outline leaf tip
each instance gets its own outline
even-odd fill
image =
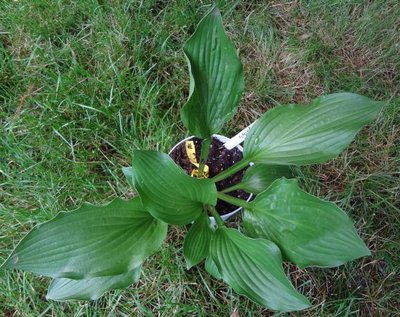
[[[359,243],[358,246],[359,246],[357,251],[359,252],[353,252],[353,256],[350,260],[349,258],[349,261],[357,260],[356,259],[368,256],[371,256],[372,254],[371,250],[370,250],[362,239],[358,236]]]
[[[186,259],[186,270],[190,270],[194,265],[192,262]]]
[[[306,297],[302,294],[296,290],[297,296],[296,295],[296,300],[291,302],[292,303],[286,303],[287,305],[279,311],[286,312],[301,311],[309,308],[313,305],[312,304],[307,297]]]
[[[209,12],[205,15],[205,18],[209,16],[221,17],[221,14],[219,9],[217,5],[214,4],[211,8]]]
[[[371,256],[372,254],[371,250],[364,244],[363,247],[362,253],[361,257],[366,256]]]
[[[129,176],[132,172],[132,167],[122,167],[122,169],[121,169],[124,175],[125,175]]]
[[[53,298],[47,293],[45,297],[46,300],[53,300]]]
[[[299,310],[303,310],[311,307],[312,305],[310,301],[303,295],[302,294],[303,298],[303,304],[300,309],[299,307]]]
[[[47,300],[51,300],[55,301],[60,300],[55,296],[54,295],[54,291],[53,293],[52,289],[51,285],[50,285],[46,295],[45,294],[45,299]]]

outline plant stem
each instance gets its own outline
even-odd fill
[[[204,173],[204,168],[208,157],[210,144],[211,144],[211,138],[206,138],[208,139],[204,139],[203,138],[201,147],[200,160],[199,165],[198,178],[202,178]]]
[[[225,226],[223,221],[221,217],[216,210],[214,206],[208,205],[207,207],[211,214],[214,218],[218,227],[222,227]]]
[[[217,196],[218,198],[224,201],[237,206],[250,210],[252,209],[252,207],[250,203],[244,200],[236,198],[226,194],[219,192],[218,191]]]
[[[238,183],[230,187],[224,189],[219,192],[223,193],[226,193],[241,189],[242,189],[241,184],[242,183]]]
[[[212,178],[213,181],[216,182],[220,181],[234,174],[244,168],[249,164],[249,161],[245,160],[241,160],[227,169],[217,175]]]

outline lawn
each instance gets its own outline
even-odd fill
[[[127,198],[134,196],[120,168],[130,166],[132,149],[155,149],[165,151],[186,135],[179,118],[179,111],[188,96],[189,78],[182,47],[200,19],[211,7],[211,1],[180,0],[170,1],[52,1],[5,1],[0,4],[0,263],[4,260],[22,237],[35,225],[50,219],[60,211],[77,209],[83,202],[103,204],[117,197]],[[307,103],[321,94],[349,91],[387,102],[377,120],[361,131],[351,146],[336,159],[324,164],[298,168],[302,187],[317,196],[331,200],[349,213],[358,231],[372,252],[371,256],[334,269],[299,269],[293,266],[285,267],[292,281],[315,305],[309,310],[288,316],[396,316],[400,310],[400,101],[400,4],[397,0],[381,1],[344,0],[296,1],[232,1],[217,1],[224,17],[225,27],[237,50],[245,69],[245,91],[236,118],[225,126],[224,135],[232,136],[252,122],[268,109],[280,104]],[[146,261],[140,281],[127,289],[108,292],[98,301],[57,303],[45,299],[49,279],[20,271],[0,271],[0,315],[9,316],[231,316],[273,316],[272,312],[236,294],[222,282],[213,280],[201,265],[186,272],[182,250],[182,238],[186,228],[171,227],[163,249]],[[238,216],[230,225],[241,226]]]

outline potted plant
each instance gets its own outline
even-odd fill
[[[184,51],[188,61],[190,76],[190,97],[181,111],[182,121],[191,134],[201,139],[201,145],[197,152],[194,178],[188,174],[168,155],[155,151],[134,150],[132,168],[125,168],[124,172],[137,193],[136,197],[128,201],[117,199],[105,206],[95,206],[87,204],[72,212],[62,212],[50,221],[36,226],[17,246],[1,267],[7,269],[22,269],[53,278],[47,297],[56,300],[81,299],[96,299],[106,291],[130,285],[139,278],[141,268],[146,258],[158,250],[166,236],[168,225],[191,225],[184,241],[184,254],[188,268],[204,261],[206,269],[214,276],[222,279],[237,292],[268,308],[279,311],[301,310],[310,306],[309,300],[293,287],[282,268],[283,259],[302,268],[311,266],[334,267],[370,254],[369,250],[357,233],[350,218],[336,205],[304,192],[295,179],[286,178],[289,166],[319,163],[334,158],[352,141],[359,130],[376,118],[383,104],[352,93],[338,93],[320,97],[307,105],[284,105],[271,109],[256,121],[246,136],[241,160],[216,175],[206,177],[206,166],[212,138],[235,113],[243,90],[243,75],[242,66],[234,48],[224,31],[219,10],[214,7],[201,21],[192,37],[185,44]],[[243,209],[244,233],[226,226],[216,208],[218,199]],[[216,184],[244,169],[243,178],[237,183],[219,190]],[[250,201],[229,195],[231,191],[240,190],[257,195]],[[215,218],[216,227],[210,226],[209,215]]]

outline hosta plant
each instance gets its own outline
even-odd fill
[[[84,205],[73,212],[62,212],[50,221],[37,225],[18,245],[2,266],[7,269],[22,269],[53,278],[46,298],[56,300],[81,299],[96,299],[106,291],[125,287],[137,281],[146,258],[159,250],[167,234],[168,225],[187,226],[189,230],[183,242],[184,255],[188,268],[202,263],[211,275],[226,282],[235,291],[270,309],[281,311],[301,310],[310,306],[310,301],[293,286],[283,270],[283,260],[303,268],[312,266],[335,267],[371,253],[357,233],[350,218],[337,205],[304,192],[296,180],[283,177],[290,165],[298,166],[323,162],[335,158],[352,141],[359,130],[374,119],[380,111],[382,104],[352,93],[337,93],[316,98],[308,105],[282,105],[269,110],[255,122],[245,139],[242,160],[212,178],[204,177],[204,168],[212,135],[219,132],[225,124],[236,112],[244,86],[242,65],[233,46],[224,31],[220,14],[217,8],[213,8],[201,21],[192,37],[185,43],[184,52],[188,61],[190,77],[190,96],[181,111],[181,118],[189,133],[203,139],[197,177],[191,177],[166,154],[147,150],[135,150],[131,167],[125,168],[124,172],[137,195],[131,200],[117,199],[104,206]],[[243,208],[243,232],[226,226],[215,208],[218,199]],[[214,184],[247,167],[242,181],[229,189],[219,192]],[[239,188],[256,196],[248,202],[229,195],[229,191]],[[211,227],[209,216],[215,217],[216,225]]]

